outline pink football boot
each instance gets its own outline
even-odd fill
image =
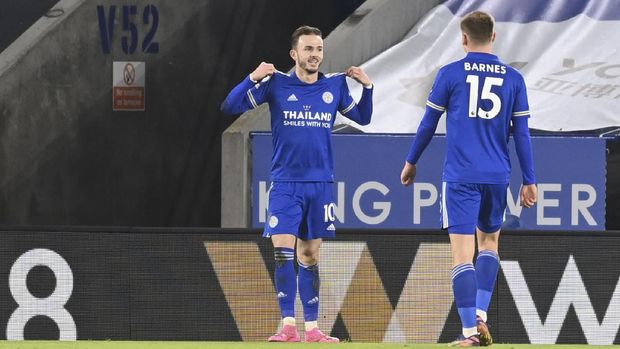
[[[318,327],[315,327],[314,329],[305,332],[305,342],[312,342],[333,343],[338,343],[339,339],[338,338],[329,336],[320,331]]]
[[[292,325],[284,325],[280,332],[268,338],[268,342],[300,342],[300,337],[298,332],[296,326]]]

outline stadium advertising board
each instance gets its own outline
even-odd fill
[[[0,274],[6,279],[0,283],[0,339],[62,339],[263,341],[278,329],[279,313],[273,283],[274,259],[270,241],[260,237],[260,230],[162,231],[132,232],[67,232],[3,231],[0,247]],[[342,229],[336,239],[324,243],[321,262],[321,296],[319,324],[327,333],[356,342],[450,342],[460,331],[458,314],[453,303],[450,276],[450,249],[446,234],[438,231],[371,231]],[[489,311],[489,320],[496,343],[563,343],[620,344],[620,258],[608,258],[620,251],[620,235],[616,233],[570,232],[527,232],[507,231],[502,238],[501,265],[496,289]],[[299,326],[303,326],[302,315],[298,313]]]
[[[405,188],[400,183],[400,174],[413,137],[404,135],[334,134],[333,143],[335,165],[335,212],[337,227],[358,228],[403,228],[438,229],[440,225],[441,176],[445,150],[445,137],[436,135],[420,160],[416,181],[412,186]],[[605,230],[605,140],[600,138],[566,137],[533,137],[534,161],[538,183],[539,201],[533,209],[523,209],[519,204],[519,194],[521,174],[515,151],[511,141],[511,161],[513,168],[509,191],[505,227],[516,229],[555,230]],[[267,133],[257,133],[252,136],[253,161],[252,168],[252,223],[255,228],[263,227],[267,214],[270,162],[272,152],[271,135]]]

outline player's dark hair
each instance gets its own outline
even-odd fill
[[[462,32],[467,34],[470,39],[476,44],[487,44],[491,42],[494,31],[495,19],[488,13],[480,11],[476,11],[467,15],[461,20],[460,25]]]
[[[315,27],[307,26],[305,25],[298,28],[292,33],[291,38],[291,48],[295,49],[297,45],[300,36],[305,35],[316,35],[322,37],[322,33],[321,30]]]

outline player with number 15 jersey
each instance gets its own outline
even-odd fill
[[[470,52],[462,59],[442,67],[438,73],[426,105],[440,113],[447,112],[447,149],[443,181],[454,182],[500,184],[508,183],[511,169],[508,147],[512,118],[529,117],[529,109],[526,88],[522,75],[515,69],[500,61],[498,57],[490,53]],[[534,183],[532,167],[527,175],[527,182]]]
[[[455,301],[462,324],[462,336],[453,343],[461,347],[491,345],[492,341],[486,314],[494,287],[499,266],[498,242],[507,204],[507,192],[511,169],[508,144],[512,133],[523,176],[520,198],[524,207],[531,207],[537,200],[530,136],[527,121],[530,115],[524,79],[518,71],[501,61],[491,51],[496,36],[494,18],[488,13],[476,11],[465,16],[461,21],[462,45],[467,54],[463,59],[448,64],[440,69],[428,98],[425,113],[401,173],[401,181],[405,186],[413,183],[417,169],[416,164],[432,137],[442,114],[446,111],[446,149],[441,196],[442,226],[449,232],[453,261],[452,278]],[[472,262],[477,245],[479,250],[475,266]]]

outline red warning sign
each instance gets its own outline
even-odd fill
[[[122,110],[135,111],[141,111],[145,110],[145,62],[113,62],[113,110],[118,111]]]

